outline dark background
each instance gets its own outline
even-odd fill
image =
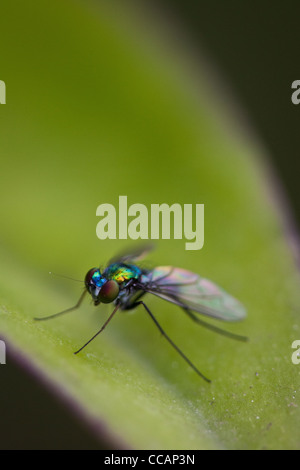
[[[146,8],[150,7],[157,14],[167,18],[191,46],[192,54],[197,62],[197,50],[203,50],[232,90],[241,108],[248,118],[255,132],[268,150],[293,211],[296,223],[300,227],[300,190],[298,166],[300,145],[299,140],[300,106],[293,105],[291,101],[291,85],[293,81],[300,78],[299,61],[300,33],[299,25],[300,5],[298,1],[273,2],[267,1],[216,0],[210,2],[186,0],[151,0],[143,2]],[[32,448],[92,448],[100,447],[79,420],[74,419],[65,407],[54,398],[37,383],[35,378],[22,373],[16,365],[8,347],[7,362],[11,363],[7,370],[7,390],[2,390],[0,394],[2,408],[6,410],[6,416],[2,416],[1,423],[7,423],[7,428],[2,435],[1,448],[19,447]],[[39,419],[33,417],[31,411],[38,405],[39,409]],[[16,428],[20,413],[22,418]],[[29,435],[27,423],[31,422]],[[104,447],[109,448],[109,443],[103,443]],[[12,380],[16,382],[14,387],[11,387]],[[8,423],[15,423],[10,428]]]
[[[294,80],[300,79],[300,61],[299,57],[300,41],[299,19],[300,15],[300,3],[296,1],[264,1],[215,0],[208,2],[192,0],[183,1],[177,0],[160,0],[155,2],[157,10],[162,9],[165,15],[170,17],[192,45],[194,53],[197,57],[197,44],[216,65],[222,76],[229,85],[242,109],[259,138],[268,151],[291,205],[298,227],[300,223],[300,191],[299,176],[300,138],[300,105],[294,105],[291,101],[292,90],[291,85]]]

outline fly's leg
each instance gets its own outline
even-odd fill
[[[120,304],[117,304],[113,311],[109,317],[98,332],[84,344],[81,348],[74,352],[74,354],[78,354],[81,351],[93,340],[104,330],[107,325],[111,320],[117,311],[120,307]]]
[[[150,310],[143,301],[137,301],[133,306],[132,304],[132,308],[138,306],[138,305],[142,305],[161,333],[165,338],[171,345],[180,355],[189,365],[197,374],[207,382],[211,382],[208,378],[203,375],[196,367],[179,348],[171,339],[165,332],[156,319]]]
[[[182,308],[189,317],[194,321],[204,327],[210,330],[227,337],[240,341],[246,342],[248,341],[248,337],[236,334],[225,330],[206,322],[197,316],[192,313],[188,308],[184,307],[182,307]]]
[[[81,295],[76,305],[63,311],[59,312],[55,314],[43,317],[35,317],[34,320],[38,321],[42,321],[54,318],[69,312],[76,310],[80,306],[87,291],[85,290]]]

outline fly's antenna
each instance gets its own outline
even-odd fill
[[[67,276],[60,274],[54,273],[50,271],[49,270],[49,274],[52,275],[63,278],[74,281],[78,282],[83,283],[84,281],[77,279]]]

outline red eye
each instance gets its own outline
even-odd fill
[[[93,268],[91,269],[87,272],[87,273],[85,277],[85,284],[88,289],[88,287],[89,285],[93,276],[95,273],[96,272],[100,270],[97,268]]]
[[[119,286],[117,282],[113,280],[108,280],[102,287],[99,293],[98,298],[102,303],[109,303],[115,300],[117,297],[119,293]]]

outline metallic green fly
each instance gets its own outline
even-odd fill
[[[101,273],[99,268],[93,268],[88,271],[85,277],[85,289],[75,306],[61,312],[45,317],[35,319],[38,320],[46,320],[77,309],[80,305],[86,293],[90,294],[96,307],[101,303],[114,303],[114,309],[99,331],[74,353],[77,354],[102,332],[118,310],[130,310],[142,306],[161,333],[171,345],[198,375],[208,382],[210,382],[186,356],[164,331],[153,314],[143,300],[145,293],[153,294],[178,306],[194,321],[216,332],[235,339],[246,341],[246,337],[233,334],[206,322],[197,316],[198,313],[217,319],[225,321],[238,321],[246,317],[246,311],[242,304],[222,289],[212,282],[184,269],[168,266],[157,267],[151,270],[145,269],[134,264],[144,257],[150,248],[145,248],[131,254],[120,256],[110,261],[107,268]]]

